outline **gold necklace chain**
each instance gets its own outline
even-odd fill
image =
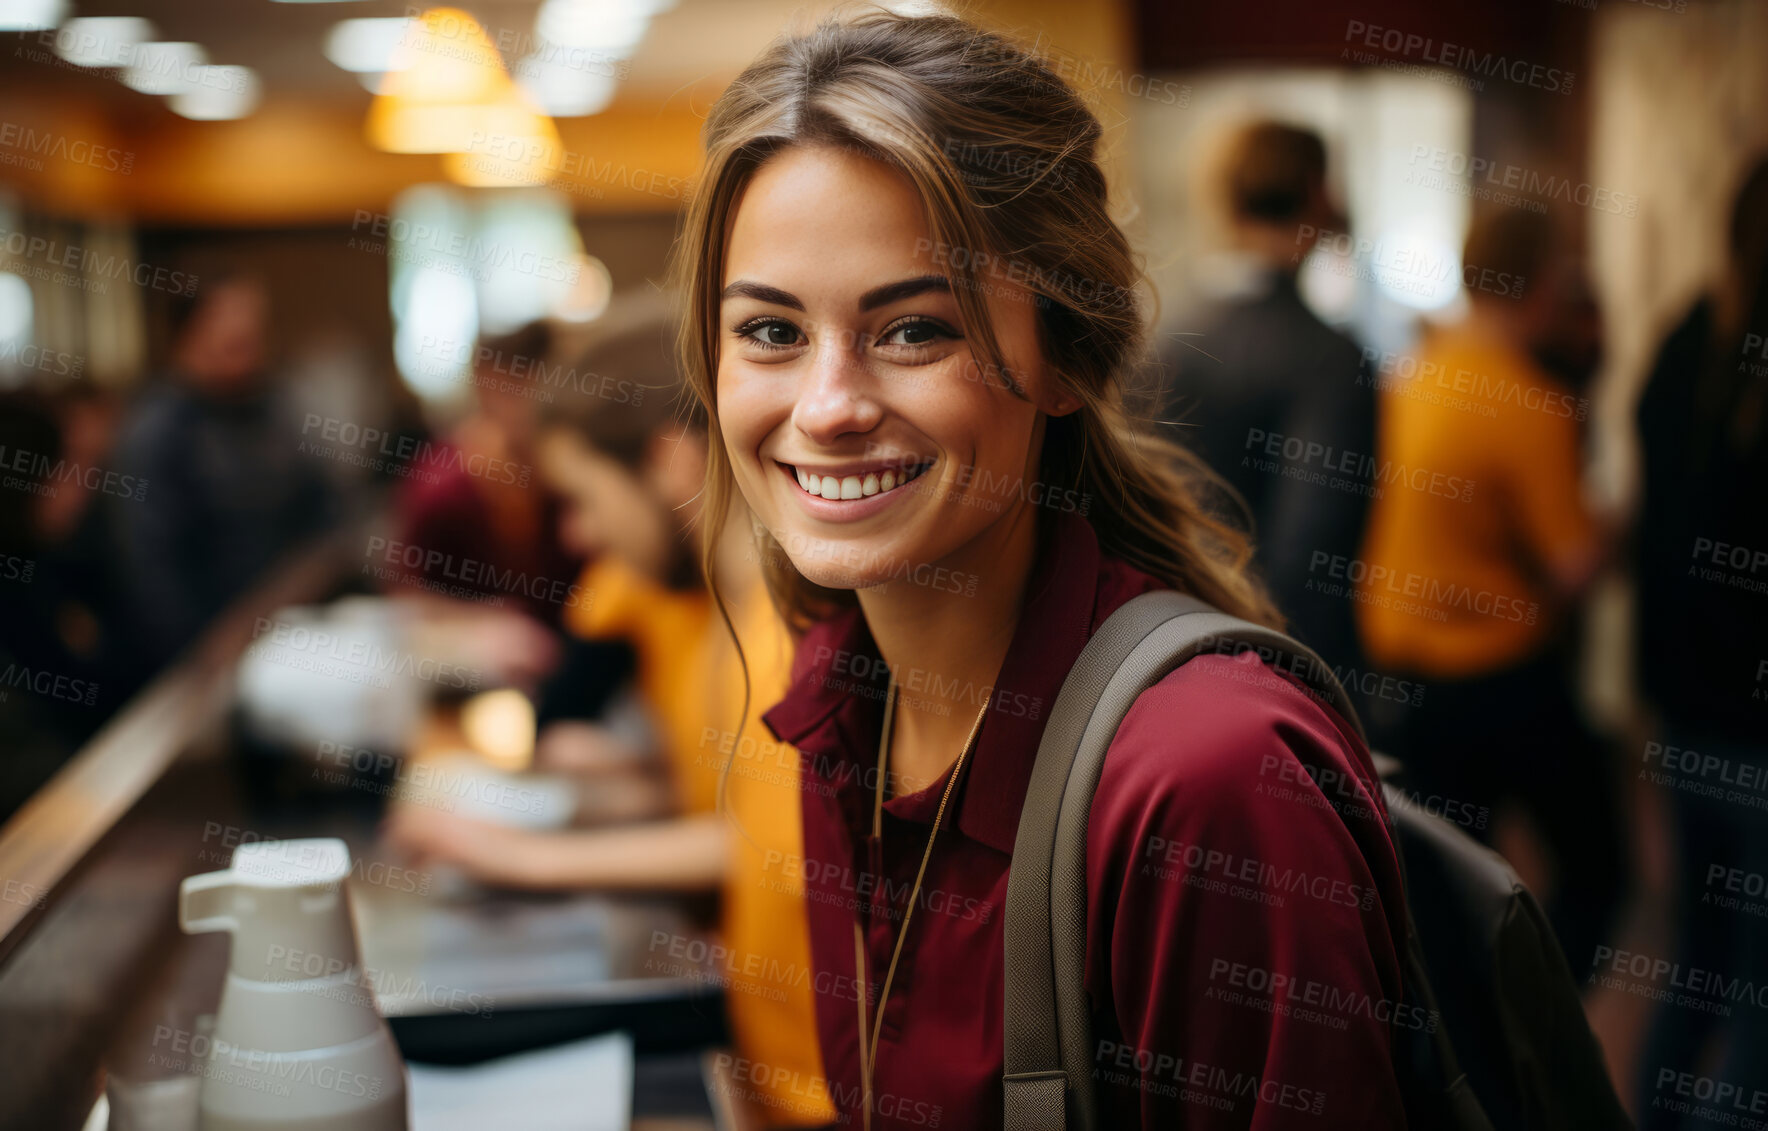
[[[856,917],[854,924],[855,958],[859,1022],[860,1060],[864,1109],[863,1126],[869,1131],[873,1099],[872,1085],[877,1047],[886,1005],[932,851],[952,793],[985,717],[989,701],[985,699],[946,783],[909,897],[902,926],[899,931],[881,992],[876,1016],[873,1020],[868,1041],[867,991],[864,931]],[[892,672],[889,681],[879,751],[879,759],[874,801],[872,834],[880,843],[879,859],[882,864],[882,810],[888,753],[892,736],[897,683]]]

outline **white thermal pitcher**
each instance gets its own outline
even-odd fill
[[[185,878],[180,889],[180,925],[185,932],[229,931],[233,935],[230,964],[209,1050],[191,1049],[202,1062],[201,1131],[407,1131],[406,1083],[403,1062],[361,969],[345,887],[351,869],[348,849],[340,839],[317,838],[249,843],[236,847],[229,869]]]

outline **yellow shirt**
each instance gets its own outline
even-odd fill
[[[725,595],[741,640],[751,683],[749,711],[738,729],[743,697],[742,668],[718,611],[705,590],[670,591],[610,558],[588,567],[580,582],[589,599],[571,612],[568,628],[585,638],[619,636],[632,642],[637,655],[639,689],[659,726],[684,806],[691,811],[714,810],[723,776],[730,858],[722,893],[722,935],[730,954],[721,967],[736,1053],[750,1063],[733,1086],[768,1126],[819,1126],[836,1119],[823,1077],[816,1031],[807,919],[799,870],[779,866],[802,855],[798,751],[774,739],[761,720],[762,713],[785,696],[794,646],[757,579],[741,596]]]
[[[618,638],[630,642],[636,654],[638,690],[657,727],[684,812],[710,812],[716,807],[717,779],[698,772],[697,745],[711,707],[707,699],[716,692],[713,665],[720,641],[728,647],[723,624],[705,590],[670,591],[609,554],[588,565],[579,580],[579,590],[586,598],[567,611],[566,628],[584,639]]]
[[[1340,587],[1356,599],[1360,631],[1372,662],[1389,670],[1450,679],[1488,675],[1527,659],[1547,640],[1560,612],[1546,567],[1585,553],[1595,537],[1592,521],[1582,502],[1579,427],[1586,405],[1549,378],[1526,356],[1495,342],[1452,329],[1427,340],[1412,373],[1379,375],[1379,416],[1375,488],[1361,561],[1320,564],[1312,583]]]

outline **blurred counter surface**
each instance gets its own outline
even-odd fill
[[[496,895],[388,858],[376,843],[376,827],[397,780],[334,777],[331,789],[289,788],[289,778],[321,778],[316,757],[267,750],[240,721],[241,659],[277,611],[334,597],[348,588],[362,531],[354,529],[316,544],[229,610],[190,651],[133,699],[67,766],[0,830],[0,1056],[8,1086],[0,1089],[0,1128],[82,1128],[103,1091],[175,1089],[200,1066],[190,1055],[218,1002],[229,942],[226,935],[184,936],[177,928],[177,886],[185,876],[227,868],[235,846],[255,840],[338,835],[354,854],[350,885],[365,969],[408,1061],[461,1065],[617,1029],[631,1034],[636,1052],[633,1127],[712,1127],[715,1123],[703,1065],[725,1036],[714,948],[704,945],[708,908],[670,897]],[[450,711],[427,705],[412,719],[399,767],[424,765],[460,744]]]

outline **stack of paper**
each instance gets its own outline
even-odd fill
[[[486,1131],[499,1128],[520,1128],[524,1131],[630,1131],[634,1053],[631,1039],[626,1033],[614,1033],[465,1067],[445,1067],[409,1064],[411,1131]]]

